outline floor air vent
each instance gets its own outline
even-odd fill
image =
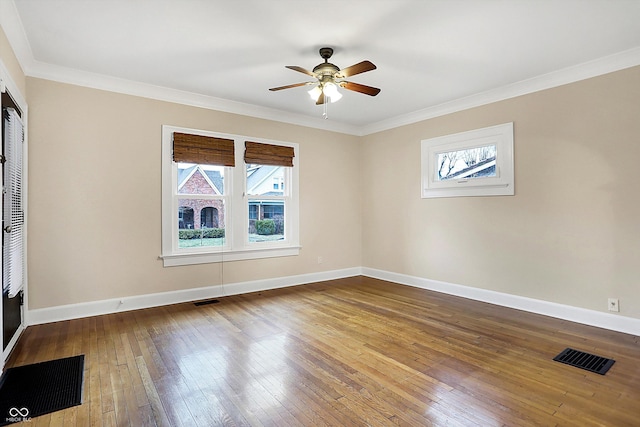
[[[220,301],[216,299],[212,299],[212,300],[199,301],[194,303],[195,306],[199,306],[212,304],[219,303]]]
[[[559,354],[553,360],[603,375],[606,373],[615,362],[614,360],[575,350],[570,348],[567,348]]]

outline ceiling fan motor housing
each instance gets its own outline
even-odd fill
[[[321,76],[327,76],[325,75],[331,76],[339,72],[341,70],[335,65],[327,62],[318,65],[314,67],[313,72],[318,75]]]
[[[333,76],[340,71],[340,68],[333,64],[328,62],[328,59],[333,55],[333,49],[328,47],[324,47],[319,49],[320,56],[326,61],[318,65],[313,69],[313,73],[317,74],[318,80],[322,81],[326,80],[325,76]]]

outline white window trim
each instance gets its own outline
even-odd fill
[[[503,124],[465,132],[427,139],[421,141],[421,152],[422,198],[511,195],[515,195],[514,178],[514,151],[513,122]],[[448,152],[485,146],[488,145],[496,145],[496,176],[471,179],[446,180],[442,181],[436,179],[437,158],[438,154]]]
[[[162,130],[162,253],[160,257],[165,267],[288,256],[297,256],[301,248],[299,241],[299,145],[295,143],[269,140],[253,137],[221,133],[163,125]],[[221,247],[177,249],[177,221],[176,217],[178,196],[174,192],[177,175],[177,167],[172,158],[173,132],[186,133],[235,140],[235,167],[225,169],[225,227],[228,231],[225,245]],[[248,199],[244,191],[246,187],[246,170],[244,160],[244,144],[247,140],[256,142],[293,147],[295,151],[294,166],[287,171],[290,175],[289,189],[285,189],[287,196],[285,219],[285,239],[277,242],[248,242]]]

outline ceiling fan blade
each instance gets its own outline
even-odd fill
[[[355,75],[369,71],[374,70],[377,68],[374,64],[369,61],[362,61],[362,62],[343,69],[339,73],[339,75],[346,78]]]
[[[324,93],[321,92],[316,102],[316,105],[321,105],[325,103],[326,101],[326,99]]]
[[[268,90],[273,91],[277,91],[285,89],[293,88],[307,85],[312,83],[314,82],[302,82],[304,83],[299,83],[283,86],[271,88]]]
[[[312,77],[316,77],[316,74],[310,71],[298,66],[285,66],[286,68],[306,74]]]
[[[377,88],[356,83],[350,82],[340,82],[340,86],[346,89],[358,92],[372,96],[376,96],[381,90]]]

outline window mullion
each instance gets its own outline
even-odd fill
[[[232,176],[233,176],[230,191],[230,207],[232,210],[231,217],[232,217],[230,245],[232,250],[235,250],[244,248],[244,232],[243,227],[245,214],[245,210],[244,206],[245,202],[245,181],[244,152],[243,147],[244,139],[235,138],[235,155],[236,165],[233,169]]]

